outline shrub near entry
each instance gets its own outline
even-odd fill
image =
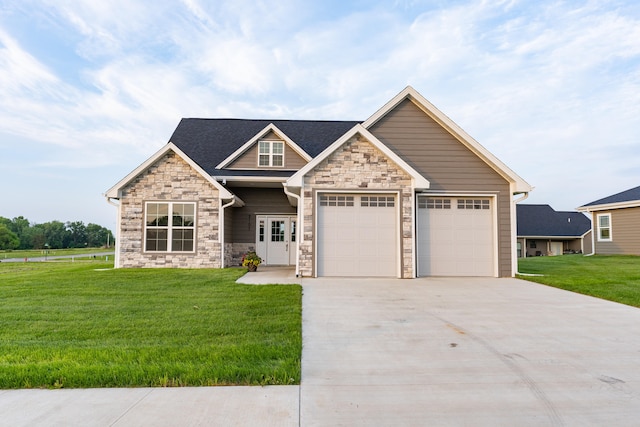
[[[60,264],[30,263],[0,263],[0,366],[0,388],[108,387],[296,384],[300,382],[301,324],[301,286],[252,286],[235,284],[235,280],[244,273],[243,269],[210,270],[206,269],[110,269],[111,263],[81,262]]]

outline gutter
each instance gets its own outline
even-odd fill
[[[300,213],[301,201],[301,195],[296,194],[292,192],[288,189],[287,185],[283,184],[283,188],[286,195],[295,198],[297,201],[297,210],[296,208],[297,222],[296,232],[298,236],[296,248],[296,264],[295,275],[297,278],[300,277],[299,263],[300,247],[302,241],[302,237],[303,233],[300,233],[300,228],[304,225],[300,218],[301,212]]]
[[[115,237],[116,241],[114,245],[115,246],[114,257],[114,268],[120,268],[120,251],[119,247],[120,243],[120,237],[121,207],[121,203],[114,203],[111,199],[120,200],[115,198],[110,197],[105,195],[106,199],[109,204],[117,208],[118,211],[116,221],[116,233]]]
[[[515,238],[515,245],[512,250],[512,255],[514,260],[515,268],[515,272],[514,276],[523,274],[518,271],[518,267],[517,246],[517,213],[516,204],[527,199],[530,193],[526,192],[518,199],[513,200],[513,211],[514,215],[511,217],[515,218],[515,224],[512,225],[516,230],[514,234]],[[526,239],[525,242],[526,245]]]
[[[592,211],[588,211],[591,215],[591,244],[592,250],[590,254],[586,254],[585,256],[592,256],[596,254],[596,247],[595,234],[596,230],[595,228],[596,214]]]
[[[235,194],[233,194],[230,202],[220,206],[220,212],[221,212],[219,224],[220,223],[219,241],[221,245],[221,268],[225,268],[225,255],[224,236],[224,232],[225,228],[224,223],[225,213],[225,209],[235,204],[236,202],[236,198]]]

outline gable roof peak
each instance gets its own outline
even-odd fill
[[[230,155],[217,165],[216,164],[215,169],[220,169],[224,168],[240,158],[243,154],[257,143],[262,138],[271,132],[276,134],[290,147],[307,162],[308,162],[313,158],[290,138],[271,121],[268,125],[258,132],[250,139]]]
[[[413,180],[415,189],[428,189],[430,186],[430,182],[409,165],[399,156],[391,150],[365,128],[361,124],[357,124],[303,167],[299,170],[287,180],[285,186],[301,188],[303,181],[303,177],[354,136],[359,134],[370,142],[374,146],[406,172]]]
[[[529,193],[534,188],[524,180],[454,122],[434,105],[425,98],[411,86],[407,86],[381,108],[361,124],[367,129],[369,129],[401,103],[407,99],[414,103],[417,107],[439,124],[443,128],[492,168],[500,175],[508,181],[513,184],[513,190],[514,194],[523,193]]]
[[[121,197],[121,190],[156,163],[168,153],[173,152],[196,171],[202,177],[220,192],[221,199],[226,200],[235,197],[232,193],[220,184],[214,179],[195,162],[174,144],[170,141],[140,165],[115,185],[104,193],[104,197],[118,199]]]

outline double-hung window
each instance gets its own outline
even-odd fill
[[[598,234],[598,241],[612,241],[611,213],[604,214],[597,214]]]
[[[284,167],[284,142],[280,141],[275,141],[263,140],[258,143],[259,148],[258,161],[258,166],[275,167]]]
[[[196,204],[193,202],[147,202],[145,212],[145,252],[194,252],[195,230],[195,218]]]

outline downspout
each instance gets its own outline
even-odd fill
[[[304,233],[300,233],[301,227],[305,227],[300,218],[301,212],[300,208],[301,206],[301,196],[289,191],[287,186],[283,184],[284,193],[288,196],[294,197],[297,201],[297,207],[296,211],[297,219],[297,225],[296,230],[297,234],[296,257],[296,266],[295,273],[296,277],[300,277],[299,263],[300,253],[300,247],[302,243],[302,237]]]
[[[518,270],[517,247],[517,213],[516,204],[527,199],[530,193],[523,193],[522,197],[518,199],[513,200],[513,209],[514,215],[511,217],[516,218],[516,221],[512,224],[512,228],[515,229],[514,233],[516,245],[512,251],[512,265],[516,268],[512,268],[514,275],[521,274]],[[526,247],[524,249],[526,252]],[[525,241],[526,243],[526,238]]]
[[[224,223],[225,215],[225,209],[231,206],[236,203],[236,198],[235,194],[233,194],[230,202],[226,204],[220,206],[220,212],[221,212],[219,224],[220,224],[219,241],[221,245],[221,268],[225,268],[225,250],[224,237],[225,227]]]
[[[591,256],[595,255],[596,251],[595,240],[595,219],[596,219],[593,211],[590,212],[591,216],[591,226],[592,224],[591,231],[591,237],[592,245],[591,243],[592,249],[591,247],[592,250],[590,254],[586,254],[585,256]]]
[[[120,268],[120,252],[119,248],[120,244],[120,233],[121,211],[121,204],[113,202],[111,197],[107,197],[107,202],[111,205],[116,207],[118,211],[116,222],[116,235],[115,237],[116,241],[114,247],[115,251],[114,252],[114,268]]]

